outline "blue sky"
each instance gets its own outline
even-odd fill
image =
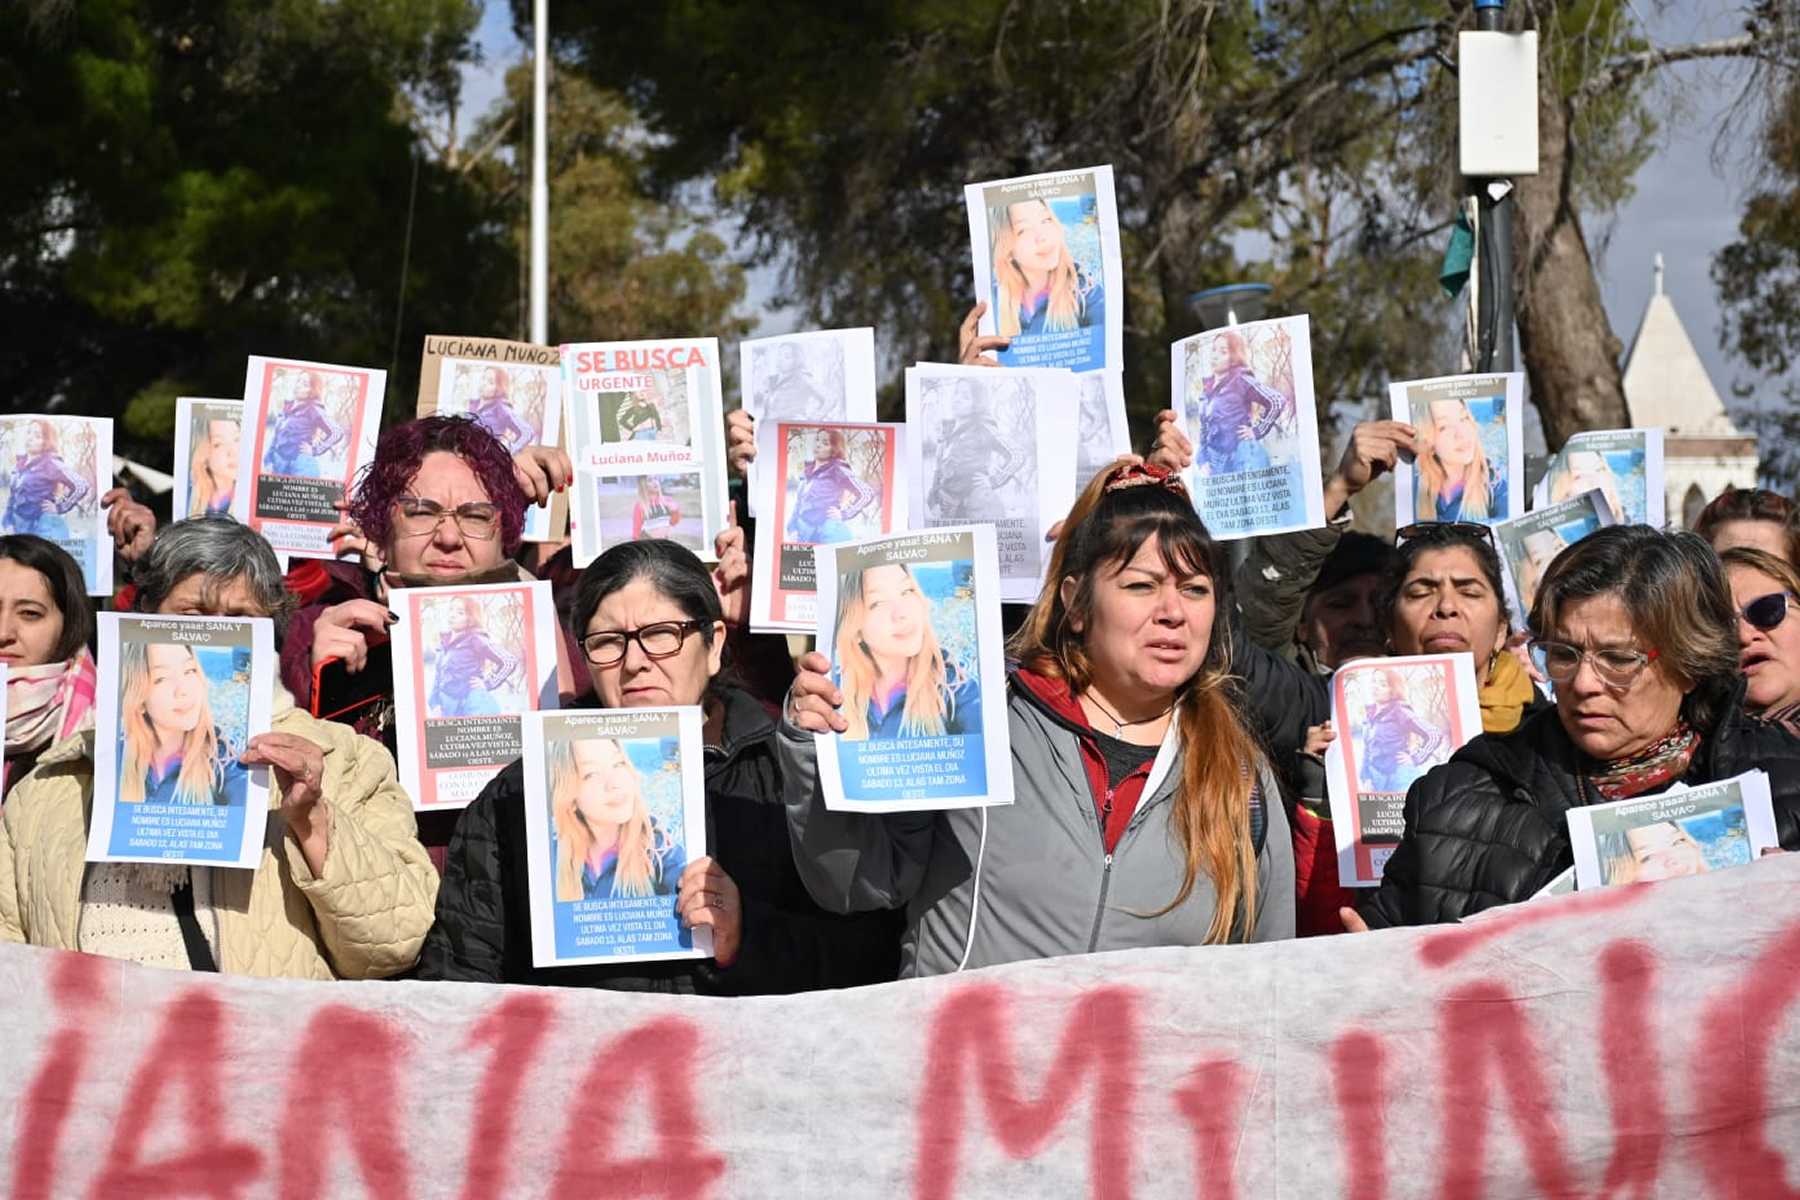
[[[1612,329],[1628,348],[1652,288],[1652,258],[1660,250],[1666,263],[1665,285],[1721,395],[1728,395],[1733,381],[1750,375],[1719,348],[1720,314],[1709,272],[1714,253],[1733,240],[1747,180],[1746,162],[1740,149],[1719,165],[1714,162],[1715,133],[1748,73],[1746,63],[1723,60],[1682,64],[1661,70],[1654,97],[1662,121],[1658,149],[1637,175],[1635,195],[1609,220],[1584,222]],[[526,51],[513,32],[509,5],[489,0],[477,35],[487,62],[465,72],[465,127],[499,95],[504,71]],[[1742,30],[1736,5],[1685,2],[1641,8],[1655,42],[1663,47],[1728,36]],[[793,328],[797,317],[770,304],[777,292],[772,268],[753,277],[748,303],[760,319],[756,332],[761,336]],[[946,187],[959,191],[962,181],[947,181]]]

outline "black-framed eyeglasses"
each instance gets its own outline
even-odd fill
[[[1794,598],[1785,592],[1775,592],[1753,599],[1738,610],[1742,619],[1756,629],[1767,632],[1781,625],[1786,618]]]
[[[1477,538],[1488,542],[1490,546],[1496,546],[1495,537],[1491,526],[1478,522],[1418,522],[1407,525],[1396,530],[1395,541],[1396,546],[1415,541],[1445,541],[1457,539]]]
[[[583,649],[589,661],[598,666],[610,666],[622,661],[631,642],[636,641],[646,656],[653,660],[673,656],[681,650],[687,636],[708,626],[707,622],[694,620],[653,623],[636,629],[599,631],[588,634],[582,640]]]
[[[491,502],[471,502],[449,509],[433,501],[411,496],[403,496],[396,502],[397,510],[395,524],[397,536],[408,538],[434,535],[446,518],[452,520],[463,537],[470,540],[485,541],[497,537],[501,522],[501,509]]]
[[[1545,674],[1557,685],[1567,684],[1576,677],[1584,661],[1592,662],[1599,679],[1608,686],[1621,688],[1629,686],[1658,655],[1658,650],[1641,651],[1616,648],[1591,649],[1564,642],[1533,638],[1531,645],[1537,652]]]

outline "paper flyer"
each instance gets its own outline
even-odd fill
[[[1193,464],[1185,477],[1199,513],[1214,539],[1227,540],[1323,527],[1325,520],[1307,315],[1245,323],[1204,332],[1171,344],[1172,409],[1183,417],[1194,452]]]
[[[539,712],[526,715],[523,762],[533,963],[535,967],[702,958],[712,954],[711,929],[684,929],[676,913],[678,881],[687,864],[707,854],[701,708],[675,708]]]
[[[1595,487],[1601,491],[1612,514],[1611,524],[1646,524],[1659,529],[1666,523],[1663,429],[1657,428],[1582,432],[1572,436],[1551,460],[1534,493],[1533,506],[1539,509],[1574,498]]]
[[[1402,456],[1395,473],[1396,528],[1419,522],[1462,522],[1492,525],[1524,514],[1523,375],[1518,373],[1437,377],[1389,384],[1393,419],[1414,425],[1417,451],[1411,458]]]
[[[916,531],[989,522],[996,530],[1001,601],[1029,603],[1037,598],[1051,549],[1045,533],[1066,516],[1074,501],[1076,446],[1068,434],[1080,405],[1076,377],[1066,370],[990,368],[921,364],[905,371],[910,528]]]
[[[576,472],[569,517],[574,566],[583,568],[611,544],[650,537],[670,538],[708,561],[715,561],[714,539],[727,520],[718,342],[713,337],[676,340],[571,344],[561,348],[570,453]]]
[[[559,348],[503,339],[436,335],[424,339],[416,415],[439,413],[469,416],[490,432],[514,455],[531,445],[553,447],[560,444],[563,405]],[[549,507],[531,506],[527,510],[523,540],[537,542],[560,540],[567,518],[566,509],[555,500]]]
[[[818,622],[813,546],[878,537],[904,529],[908,517],[907,480],[902,458],[906,430],[903,425],[766,421],[757,425],[758,462],[768,464],[759,484],[765,488],[755,529],[750,625],[754,632],[813,632]]]
[[[1077,449],[1074,494],[1079,495],[1096,474],[1110,466],[1117,458],[1132,453],[1131,441],[1125,405],[1122,372],[1115,370],[1085,372],[1077,376],[1080,399],[1077,423]]]
[[[336,506],[346,500],[358,473],[372,460],[381,419],[386,371],[250,356],[245,387],[245,415],[254,430],[243,439],[238,478],[248,492],[244,511],[250,526],[265,537],[276,551],[295,557],[334,559],[327,535],[343,518]]]
[[[997,353],[998,361],[1006,367],[1064,367],[1080,372],[1123,368],[1122,322],[1124,281],[1111,165],[965,185],[965,198],[972,251],[974,294],[989,305],[978,326],[982,334],[1009,337],[1010,347]]]
[[[1661,794],[1572,808],[1566,814],[1574,858],[1578,890],[1690,876],[1747,864],[1779,845],[1767,774],[1757,769],[1717,783],[1691,787],[1677,786]]]
[[[498,772],[521,756],[524,713],[557,707],[556,671],[558,635],[550,583],[538,581],[529,583],[393,590],[388,602],[398,618],[390,630],[395,663],[406,664],[395,672],[395,716],[400,777],[417,810],[466,807]]]
[[[1376,887],[1387,861],[1404,835],[1404,803],[1410,785],[1432,768],[1447,761],[1456,750],[1482,732],[1473,657],[1467,653],[1360,659],[1339,667],[1332,680],[1332,720],[1337,735],[1326,750],[1328,796],[1338,852],[1340,882],[1347,887]]]
[[[815,735],[823,793],[829,810],[895,812],[1012,804],[1014,800],[994,529],[980,524],[814,548],[819,589],[818,646],[831,659],[834,680],[844,695],[845,732]]]
[[[97,614],[99,653],[95,703],[96,729],[93,800],[86,859],[95,862],[151,862],[253,868],[261,861],[270,794],[268,768],[246,768],[238,761],[253,736],[269,731],[277,676],[273,624],[269,619],[139,615],[107,612]]]
[[[0,533],[37,535],[55,543],[80,565],[89,595],[111,596],[113,589],[114,546],[106,528],[106,514],[98,498],[111,487],[113,419],[25,414],[0,417],[0,492],[5,496],[0,513]]]
[[[207,514],[225,514],[243,522],[247,492],[238,488],[244,403],[238,400],[181,397],[177,399],[173,509],[176,519]]]
[[[801,332],[740,342],[740,375],[743,407],[759,427],[767,420],[831,423],[871,423],[877,420],[877,389],[873,327]],[[749,465],[746,496],[749,513],[759,515],[763,490],[758,459]]]
[[[1615,523],[1613,511],[1605,495],[1597,488],[1580,495],[1492,527],[1506,570],[1515,623],[1520,629],[1526,626],[1539,584],[1553,561],[1562,551],[1598,529]]]

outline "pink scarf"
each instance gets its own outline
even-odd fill
[[[97,665],[85,647],[69,661],[8,670],[6,677],[6,695],[4,755],[9,762],[16,755],[34,753],[92,725]]]

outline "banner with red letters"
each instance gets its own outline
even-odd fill
[[[10,1197],[116,1196],[305,1197],[1029,1197],[1611,1197],[1800,1196],[1800,855],[1697,878],[1586,893],[1508,909],[1462,925],[1236,948],[1144,951],[1047,961],[850,992],[742,1000],[400,982],[324,984],[191,976],[54,951],[0,946],[3,1188]]]

